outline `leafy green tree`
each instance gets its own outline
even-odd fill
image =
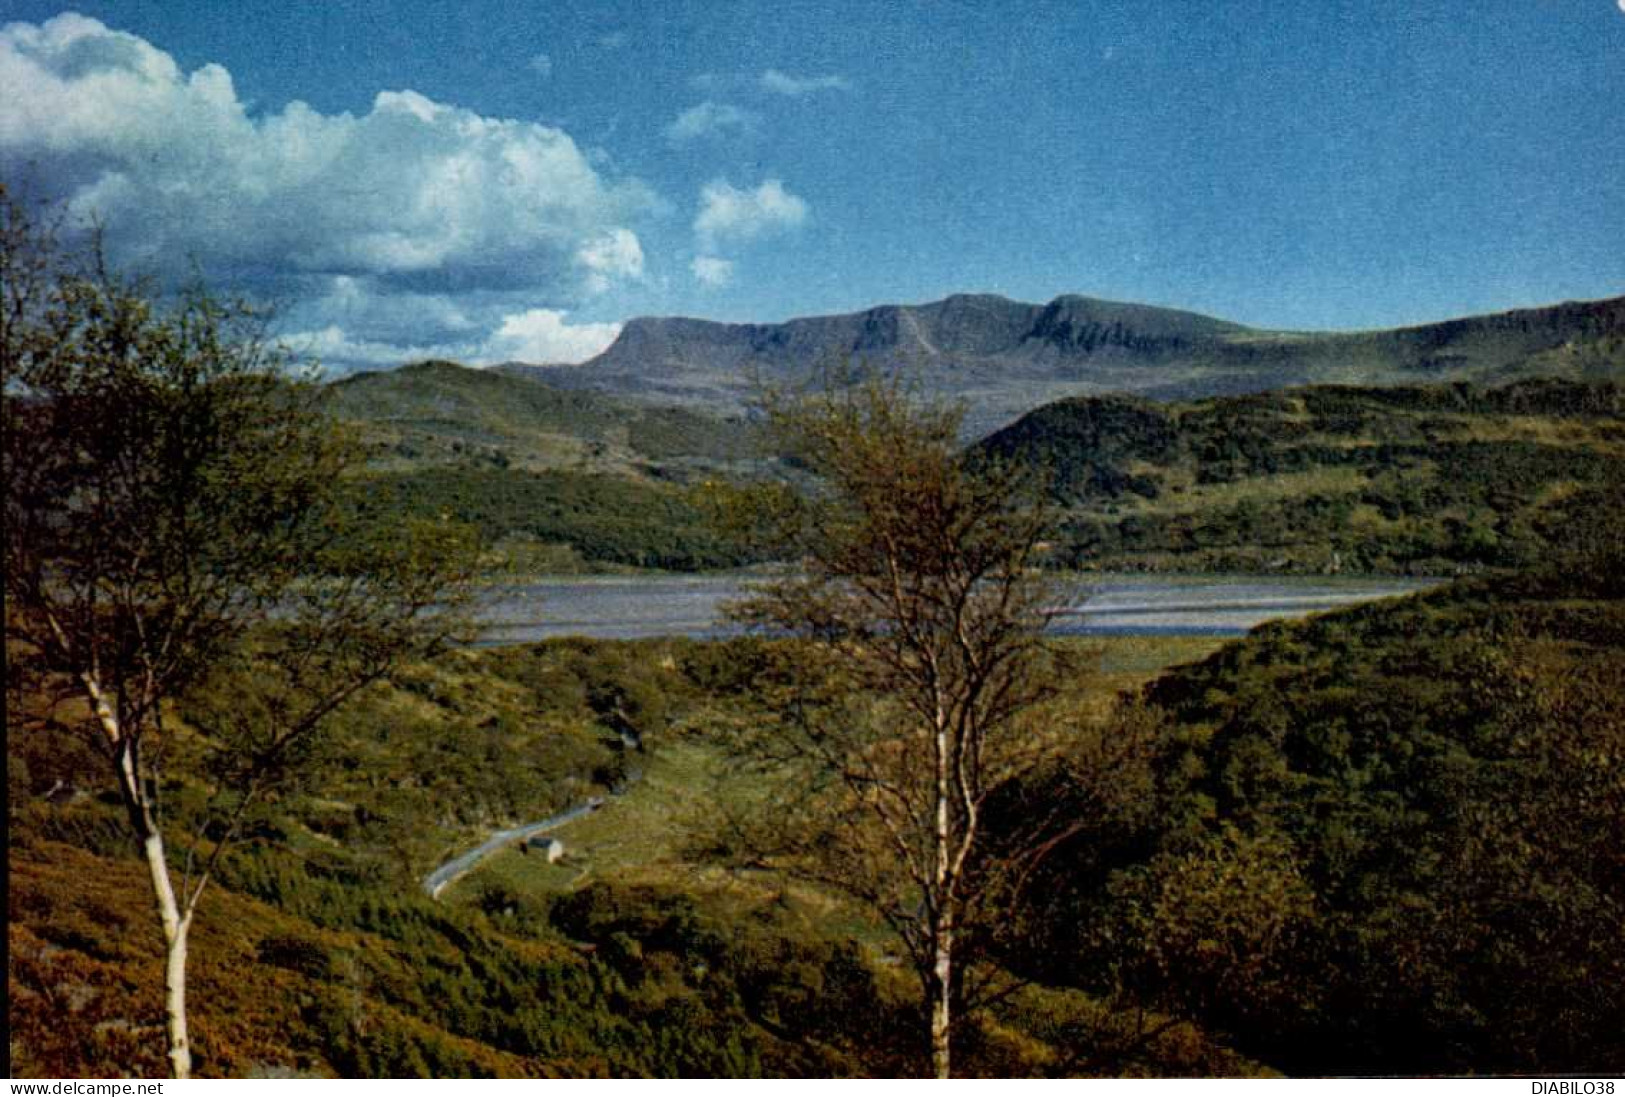
[[[1037,836],[1055,821],[1041,808],[1024,821],[1030,841],[1006,843],[991,857],[984,823],[992,796],[1048,757],[1037,719],[1052,682],[1052,654],[1042,640],[1044,613],[1056,594],[1036,566],[1048,517],[1023,473],[997,461],[968,469],[956,446],[958,412],[921,403],[897,385],[873,381],[771,406],[771,422],[781,443],[818,481],[805,504],[778,512],[779,538],[801,558],[797,572],[764,587],[738,611],[742,618],[776,633],[799,636],[766,686],[776,717],[772,741],[760,745],[762,766],[781,779],[770,798],[775,865],[814,877],[858,899],[894,930],[919,981],[934,1074],[950,1076],[953,1029],[984,987],[967,971],[1003,913],[1023,870],[1021,854],[1043,848]]]
[[[165,305],[145,285],[109,272],[97,248],[65,249],[27,210],[0,191],[3,338],[6,628],[9,674],[36,703],[27,715],[37,730],[82,736],[104,758],[149,871],[151,897],[166,943],[166,1009],[169,1065],[179,1078],[191,1072],[185,999],[188,932],[216,863],[255,806],[303,770],[332,712],[403,659],[436,646],[453,630],[473,555],[467,538],[447,524],[421,523],[405,529],[346,494],[344,475],[356,452],[321,410],[319,389],[266,337],[259,313],[194,291]],[[207,804],[178,816],[164,811],[163,793],[176,785],[165,760],[186,763],[190,787],[207,790]],[[199,727],[175,727],[173,705],[206,684],[225,703],[197,706]],[[181,839],[172,862],[167,838]]]

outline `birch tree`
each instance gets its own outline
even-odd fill
[[[765,587],[735,611],[741,619],[796,638],[782,648],[777,687],[763,683],[777,718],[755,748],[764,779],[778,778],[767,814],[775,866],[812,877],[857,898],[895,932],[919,981],[924,1026],[935,1076],[951,1075],[953,1037],[961,1011],[975,1007],[983,987],[967,960],[981,957],[1024,873],[1066,825],[1044,806],[1002,814],[997,849],[987,824],[995,799],[1056,754],[1039,720],[1057,670],[1043,638],[1044,612],[1057,593],[1036,569],[1047,516],[1024,473],[995,464],[968,468],[957,447],[958,412],[918,402],[897,385],[876,381],[774,406],[770,415],[779,440],[817,480],[810,499],[779,516],[779,536],[801,559],[796,573]]]
[[[147,870],[151,904],[164,936],[168,1060],[177,1078],[192,1071],[186,997],[187,937],[213,871],[250,812],[301,770],[329,714],[404,658],[432,649],[451,631],[472,557],[466,537],[446,526],[401,527],[341,490],[356,451],[322,410],[320,388],[265,338],[261,315],[197,291],[163,307],[144,284],[109,273],[96,248],[63,250],[40,222],[0,190],[0,316],[4,398],[5,586],[8,674],[25,682],[29,713],[8,713],[8,723],[31,722],[30,733],[81,734],[104,759]],[[183,733],[173,725],[176,701],[210,680],[216,693],[228,681],[232,701]],[[161,792],[178,778],[207,791],[207,808],[167,818]],[[165,770],[184,738],[189,773]]]

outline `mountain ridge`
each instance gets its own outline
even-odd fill
[[[1043,403],[1069,396],[1124,392],[1172,400],[1247,393],[1303,384],[1404,384],[1468,380],[1498,382],[1533,376],[1625,378],[1625,297],[1568,302],[1387,329],[1351,332],[1279,331],[1255,328],[1195,312],[1067,294],[1040,305],[989,294],[957,294],[916,305],[881,304],[858,312],[793,318],[779,323],[734,323],[683,317],[641,317],[628,321],[613,344],[592,360],[573,366],[502,365],[502,372],[539,376],[559,388],[591,390],[646,403],[701,405],[726,412],[742,409],[762,387],[794,386],[816,380],[822,370],[849,366],[913,370],[928,392],[967,402],[974,430],[992,429]]]

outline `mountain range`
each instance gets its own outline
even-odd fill
[[[1396,384],[1471,381],[1496,383],[1534,376],[1592,379],[1625,377],[1625,297],[1532,308],[1397,329],[1346,333],[1269,331],[1189,312],[1068,295],[1040,305],[979,293],[918,305],[884,305],[851,314],[801,318],[773,324],[736,324],[685,318],[633,318],[606,351],[579,366],[504,365],[499,370],[542,377],[555,387],[599,392],[643,402],[738,412],[764,387],[793,386],[815,380],[821,371],[857,367],[910,370],[930,392],[967,402],[972,432],[990,430],[1041,404],[1069,396],[1116,392],[1173,400],[1237,394],[1308,384]]]

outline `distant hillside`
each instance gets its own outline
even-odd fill
[[[1530,565],[1561,545],[1599,508],[1625,507],[1625,399],[1620,382],[1544,379],[1489,386],[1464,383],[1387,387],[1317,386],[1177,403],[1130,395],[1074,397],[1046,405],[987,437],[974,452],[1022,459],[1047,470],[1065,513],[1053,559],[1071,567],[1227,571],[1441,573]],[[510,560],[531,571],[640,567],[683,569],[735,566],[757,559],[754,551],[709,529],[693,484],[786,475],[787,467],[761,457],[751,424],[689,408],[660,408],[592,391],[561,389],[529,376],[430,363],[347,379],[332,386],[335,411],[361,423],[372,446],[374,484],[417,513],[454,515],[482,529]],[[1543,340],[1597,316],[1581,308],[1565,321],[1558,309],[1498,318],[1506,338],[1492,338],[1490,321],[1424,337],[1425,329],[1343,338],[1352,353],[1438,355],[1443,345],[1488,361],[1484,345]],[[1189,317],[1159,330],[1165,344],[1192,339],[1218,322]],[[1582,358],[1578,336],[1569,349],[1544,356]],[[930,333],[956,331],[940,312]]]
[[[961,295],[918,306],[885,305],[854,314],[796,319],[780,324],[731,324],[681,318],[634,318],[605,352],[581,366],[546,368],[550,384],[660,403],[736,411],[761,384],[796,384],[817,376],[820,370],[852,363],[915,369],[930,389],[968,402],[972,429],[991,429],[1040,404],[1069,395],[1128,392],[1164,399],[1186,399],[1320,383],[1391,384],[1475,380],[1494,383],[1529,376],[1625,379],[1625,298],[1521,310],[1402,329],[1356,333],[1300,333],[1261,331],[1188,312],[1067,295],[1041,306],[990,295]],[[508,366],[509,373],[536,372],[523,366]]]
[[[687,570],[738,566],[755,558],[743,547],[712,530],[686,484],[716,476],[748,477],[769,466],[756,456],[754,430],[740,418],[726,419],[687,409],[649,407],[593,392],[560,390],[537,380],[437,361],[345,378],[329,386],[333,414],[360,425],[368,449],[367,490],[410,512],[427,516],[448,515],[477,529],[506,562],[522,571],[563,572],[641,567]]]
[[[1024,461],[1043,470],[1065,515],[1055,558],[1070,566],[1229,571],[1360,571],[1433,573],[1534,565],[1594,527],[1596,516],[1625,507],[1625,390],[1617,383],[1543,380],[1486,388],[1467,385],[1368,389],[1327,386],[1172,404],[1125,396],[1068,399],[1039,409],[982,441],[972,454]]]
[[[753,434],[746,423],[680,408],[656,408],[593,392],[559,388],[528,376],[470,368],[444,361],[429,361],[389,371],[355,374],[330,385],[333,412],[366,427],[377,467],[400,469],[473,462],[502,467],[560,469],[670,478],[689,470],[750,458]]]

